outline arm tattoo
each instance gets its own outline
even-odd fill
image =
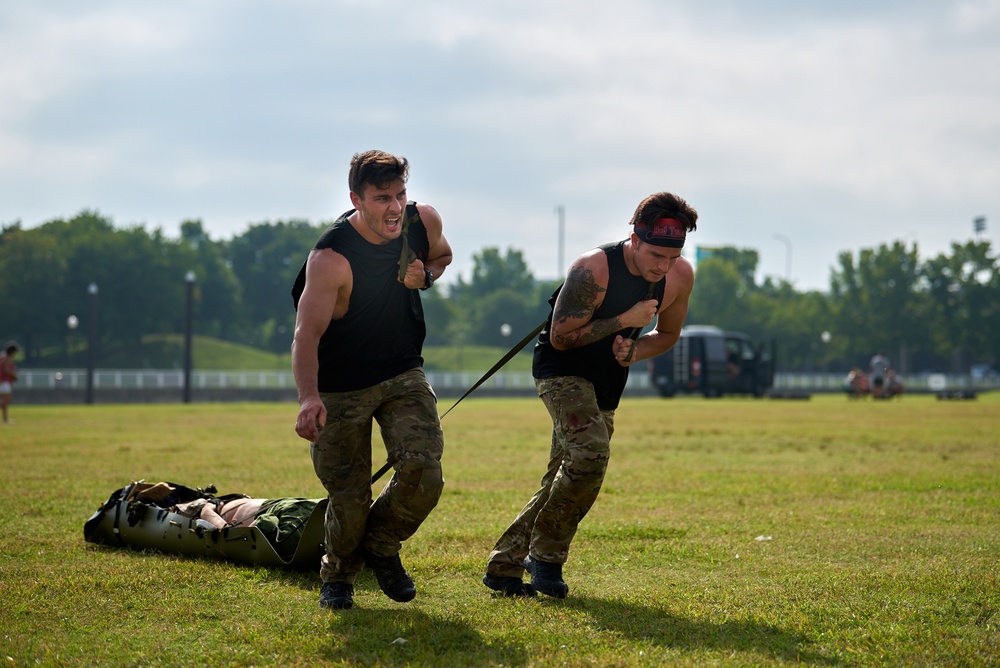
[[[587,334],[581,337],[581,345],[586,345],[595,342],[613,334],[623,328],[618,317],[606,319],[594,322],[591,331]]]
[[[599,295],[607,290],[597,284],[593,276],[593,272],[588,269],[577,268],[571,271],[563,288],[560,303],[560,309],[553,314],[554,319],[563,322],[570,318],[581,318],[590,317],[594,310],[594,305]]]
[[[560,295],[559,308],[553,314],[553,321],[564,323],[569,319],[589,318],[594,314],[596,300],[607,290],[595,281],[592,270],[577,267],[571,271]],[[569,348],[585,345],[601,339],[621,328],[617,317],[609,320],[599,321],[592,326],[591,331],[581,336],[579,329],[564,336],[555,335],[555,339],[562,345]]]

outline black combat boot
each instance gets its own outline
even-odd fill
[[[536,596],[536,591],[533,585],[523,582],[522,579],[508,576],[494,576],[486,573],[483,580],[484,585],[495,591],[500,592],[503,596],[514,597],[532,597]]]
[[[320,595],[320,606],[325,608],[336,609],[348,609],[352,607],[353,603],[353,587],[350,583],[332,582],[323,584]]]
[[[391,599],[398,602],[407,602],[415,598],[416,592],[414,583],[401,563],[398,553],[389,557],[379,557],[365,550],[363,553],[365,564],[374,571],[379,585],[383,592]]]
[[[544,594],[557,598],[565,598],[570,588],[562,579],[562,564],[539,561],[534,560],[529,556],[524,559],[524,567],[531,575],[531,583],[536,590]]]

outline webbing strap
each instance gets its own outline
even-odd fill
[[[408,240],[408,229],[411,223],[419,219],[419,213],[416,212],[416,208],[414,205],[414,214],[411,216],[404,214],[402,221],[402,227],[401,234],[402,238],[401,255],[399,265],[398,279],[400,283],[404,283],[408,265],[416,259],[416,253],[410,248]]]
[[[629,338],[633,340],[628,354],[625,359],[626,364],[627,363],[631,362],[635,352],[638,338],[642,328],[633,328]],[[652,299],[655,289],[656,283],[649,282],[647,287],[646,300]]]
[[[441,416],[442,419],[465,398],[481,385],[518,353],[523,347],[537,336],[542,330],[547,322],[547,320],[540,323],[533,331],[528,334],[509,351],[488,371],[471,387],[447,410]]]
[[[497,371],[501,368],[542,331],[547,322],[547,320],[540,323],[533,331],[528,334],[510,350],[489,370],[474,384],[449,408],[440,416],[441,420],[464,399],[486,381]],[[374,473],[371,479],[372,485],[387,472],[392,467],[395,462],[390,460]]]

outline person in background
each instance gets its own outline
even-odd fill
[[[886,380],[891,364],[889,358],[879,351],[870,361],[869,370],[869,381],[873,398],[882,398],[886,388]]]
[[[291,359],[300,405],[295,427],[297,435],[310,441],[314,470],[330,496],[326,516],[326,554],[322,557],[320,605],[327,608],[350,608],[353,604],[353,583],[364,565],[372,569],[383,592],[397,603],[412,600],[417,591],[399,556],[402,542],[412,536],[437,503],[443,486],[441,460],[444,444],[435,395],[422,370],[422,347],[426,332],[419,290],[429,289],[452,261],[452,251],[442,231],[442,218],[431,205],[407,201],[408,160],[380,151],[369,151],[352,156],[349,177],[350,198],[354,208],[341,215],[322,235],[310,254],[293,291],[297,312]],[[371,479],[372,422],[377,422],[395,473],[372,504]]]
[[[19,349],[15,342],[11,341],[6,344],[4,351],[0,356],[0,411],[2,411],[2,419],[4,424],[10,424],[8,409],[12,399],[12,384],[17,381],[18,377],[17,369],[14,361],[14,357]]]
[[[562,573],[576,529],[598,497],[609,460],[615,413],[627,381],[630,364],[664,353],[678,341],[695,278],[691,264],[680,255],[688,232],[695,230],[698,213],[682,199],[666,191],[650,195],[639,204],[631,220],[632,230],[628,237],[587,252],[573,262],[565,281],[550,299],[551,313],[534,349],[533,370],[537,390],[552,419],[550,460],[540,487],[500,537],[489,556],[483,584],[505,596],[534,596],[537,591],[562,599],[569,593]],[[641,329],[655,320],[653,329],[640,337]],[[532,575],[530,585],[522,580],[525,569]]]
[[[860,367],[853,367],[844,380],[845,390],[850,397],[857,399],[864,398],[869,393],[870,389],[869,381]]]

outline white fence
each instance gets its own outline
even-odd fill
[[[290,371],[194,371],[191,375],[191,388],[199,389],[295,389],[294,377]],[[184,385],[184,372],[180,370],[99,369],[94,371],[94,388],[122,390],[165,389],[182,389]],[[908,392],[936,392],[948,390],[965,389],[980,391],[1000,389],[1000,378],[975,378],[965,375],[921,374],[899,376]],[[87,371],[83,369],[56,370],[55,369],[20,370],[16,390],[81,390],[87,388]],[[844,374],[802,374],[778,373],[775,379],[775,389],[820,392],[839,392],[844,390]],[[428,380],[435,389],[451,393],[468,389],[481,377],[481,372],[445,372],[427,371]],[[504,372],[500,371],[486,381],[481,388],[499,391],[531,391],[535,387],[530,372]],[[632,370],[626,391],[643,392],[652,390],[649,377],[644,368]]]

